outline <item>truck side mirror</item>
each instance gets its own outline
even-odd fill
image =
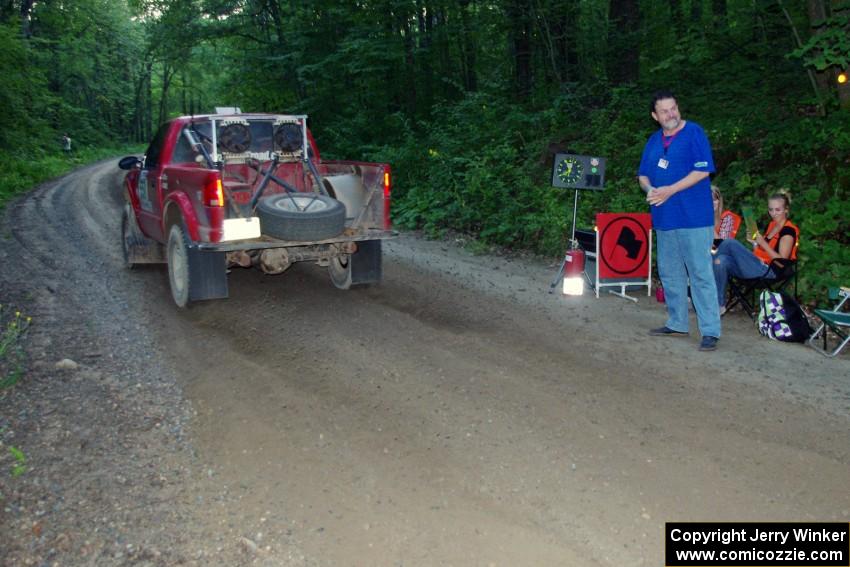
[[[142,162],[138,157],[134,156],[128,156],[121,159],[118,165],[120,169],[125,170],[131,170],[141,166]]]

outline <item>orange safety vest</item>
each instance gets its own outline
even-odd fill
[[[795,234],[795,238],[790,255],[790,260],[796,261],[797,257],[797,249],[799,242],[799,228],[790,221],[786,220],[783,226],[792,228]],[[760,246],[756,246],[753,252],[762,262],[769,265],[772,260],[768,253]],[[781,228],[768,242],[769,246],[778,253],[780,237],[782,230]],[[769,234],[776,224],[772,220],[766,229],[765,234]]]

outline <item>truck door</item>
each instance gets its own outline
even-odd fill
[[[140,172],[137,187],[137,195],[140,205],[140,210],[137,218],[142,231],[153,238],[161,241],[164,237],[162,230],[162,187],[163,153],[167,137],[171,124],[166,122],[159,130],[145,153],[144,166]]]

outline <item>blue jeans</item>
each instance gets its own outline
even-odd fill
[[[656,231],[658,256],[657,265],[663,288],[668,311],[667,327],[675,331],[688,332],[689,328],[688,309],[688,285],[690,280],[691,297],[696,311],[699,329],[702,336],[721,337],[721,327],[717,287],[713,279],[711,249],[713,242],[713,227],[707,227]]]
[[[730,276],[746,279],[759,278],[774,279],[776,275],[773,270],[756,257],[751,250],[735,239],[724,239],[718,247],[714,258],[713,267],[719,303],[724,304],[727,283]]]

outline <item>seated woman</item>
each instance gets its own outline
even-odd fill
[[[768,198],[768,210],[771,220],[764,235],[756,233],[753,240],[747,239],[754,246],[751,252],[741,242],[731,239],[723,240],[717,249],[713,265],[721,313],[725,312],[725,293],[728,280],[730,276],[746,279],[756,278],[775,279],[782,273],[783,260],[795,261],[799,232],[799,228],[789,221],[790,199],[786,191],[781,191]]]
[[[717,186],[712,184],[711,187],[713,203],[715,224],[714,239],[714,246],[718,247],[722,239],[735,238],[742,219],[736,214],[728,210],[723,210],[724,203],[721,191]]]

